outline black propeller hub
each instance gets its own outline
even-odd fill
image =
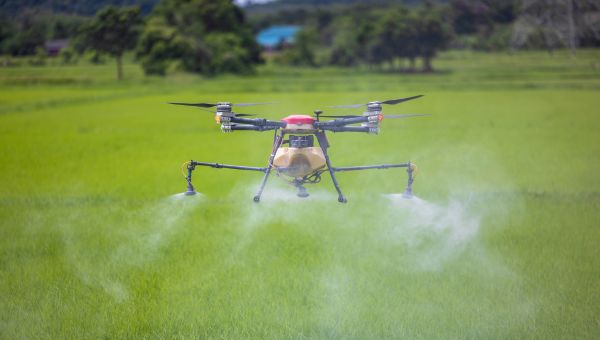
[[[369,102],[367,105],[367,110],[366,114],[371,115],[377,114],[381,113],[382,109],[382,107],[381,102],[376,101],[374,102]]]
[[[232,111],[232,107],[231,103],[227,102],[221,102],[216,104],[216,110],[217,114],[226,115],[231,115]]]

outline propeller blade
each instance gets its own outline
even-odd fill
[[[385,104],[394,105],[403,102],[419,98],[423,96],[424,95],[418,95],[416,96],[408,97],[399,99],[395,99],[391,100],[382,101],[381,104]]]
[[[200,107],[198,107],[198,109],[215,114],[216,112],[212,110],[207,109]],[[194,105],[183,103],[170,103],[169,104],[181,105],[192,106],[196,106]]]
[[[358,117],[362,117],[359,115],[319,115],[319,117],[334,118],[347,118]]]
[[[217,112],[203,108],[198,108],[201,110],[215,114]]]
[[[209,103],[189,103],[173,102],[169,102],[169,104],[180,105],[188,106],[201,107],[208,108],[217,106],[217,104]],[[271,102],[264,102],[262,103],[243,103],[232,104],[230,105],[240,107],[253,106],[259,105],[274,104]]]
[[[240,114],[234,113],[234,115],[238,117],[255,116],[255,114],[246,114],[242,113]],[[203,108],[204,107],[197,107],[201,110],[212,113],[212,114],[216,114],[216,111],[211,110]],[[196,106],[195,104],[179,103],[168,103],[171,104],[181,105],[192,106]]]
[[[344,105],[328,106],[331,108],[356,108],[367,105],[365,104],[353,104],[349,105]]]
[[[384,118],[405,118],[419,116],[431,116],[431,114],[399,114],[397,115],[383,115]],[[364,117],[361,115],[320,115],[320,117],[335,118],[345,118]]]
[[[188,106],[201,107],[207,108],[216,106],[216,104],[204,103],[189,103],[173,102],[169,102],[169,104],[180,105]]]
[[[275,104],[272,102],[262,102],[260,103],[242,103],[232,104],[232,106],[242,107],[251,106],[262,105]]]
[[[407,101],[419,98],[423,96],[424,95],[418,95],[416,96],[408,97],[404,98],[382,101],[381,104],[395,105],[396,104]],[[369,105],[367,104],[353,104],[349,105],[344,105],[330,106],[330,108],[357,108],[359,107]]]
[[[420,116],[431,116],[431,114],[400,114],[398,115],[383,115],[383,118],[404,118]]]

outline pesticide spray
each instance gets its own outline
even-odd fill
[[[387,241],[401,243],[412,250],[411,256],[416,270],[440,270],[444,262],[453,260],[474,240],[480,228],[481,217],[472,210],[467,202],[454,199],[444,205],[429,202],[415,196],[411,199],[406,199],[400,194],[391,194],[386,196],[390,201],[389,219],[402,222],[390,222],[385,234]]]
[[[184,194],[177,194],[134,208],[102,207],[108,226],[96,226],[100,228],[107,227],[111,230],[110,239],[102,240],[103,235],[95,235],[96,238],[107,243],[105,247],[101,249],[86,247],[89,237],[86,233],[86,215],[80,212],[74,213],[61,223],[60,227],[62,231],[66,257],[74,269],[76,275],[86,285],[100,288],[119,303],[129,299],[129,292],[125,282],[128,272],[134,268],[139,268],[156,259],[160,254],[161,249],[169,244],[170,240],[184,225],[185,218],[206,199],[202,194],[184,198]]]
[[[294,190],[274,181],[267,189],[260,204],[247,203],[256,185],[241,186],[232,191],[229,199],[236,200],[238,218],[235,222],[238,240],[225,263],[234,266],[254,256],[269,239],[262,237],[275,230],[290,230],[287,234],[315,240],[327,263],[315,276],[313,285],[322,297],[322,306],[316,318],[323,321],[323,329],[333,327],[331,335],[344,335],[336,331],[354,328],[350,326],[361,321],[361,310],[372,308],[369,296],[385,296],[382,292],[399,283],[377,280],[379,275],[386,279],[397,274],[406,278],[427,276],[452,277],[464,277],[478,289],[492,293],[507,291],[502,305],[470,305],[466,302],[466,307],[490,312],[488,317],[480,319],[494,326],[498,319],[519,313],[527,321],[535,312],[535,307],[523,291],[520,278],[498,258],[488,252],[482,240],[486,224],[491,219],[498,221],[506,217],[517,201],[504,202],[504,197],[488,193],[456,193],[441,201],[429,201],[416,196],[406,199],[403,193],[365,196],[349,195],[350,201],[345,205],[337,204],[335,191],[311,188],[309,199],[297,198]],[[439,313],[432,309],[423,313]],[[436,290],[434,282],[431,289]]]
[[[464,278],[481,291],[506,295],[501,304],[486,305],[485,300],[477,305],[465,301],[461,308],[489,311],[489,320],[481,316],[482,323],[492,324],[506,315],[517,313],[525,320],[536,311],[523,291],[519,277],[499,259],[488,253],[482,240],[487,220],[504,215],[509,208],[500,204],[501,199],[492,195],[455,193],[447,199],[433,202],[417,197],[406,199],[401,193],[385,195],[349,195],[350,201],[344,205],[336,202],[336,194],[326,186],[310,188],[310,198],[297,197],[296,190],[275,179],[266,189],[259,205],[250,200],[259,183],[245,183],[233,189],[223,203],[215,206],[218,218],[212,218],[210,227],[219,232],[222,247],[210,256],[216,261],[202,272],[226,280],[234,280],[237,273],[248,275],[243,268],[253,267],[252,275],[263,277],[268,289],[270,275],[282,282],[287,277],[279,277],[282,268],[270,267],[273,262],[289,263],[302,278],[297,287],[305,287],[317,296],[318,306],[314,307],[315,319],[321,320],[324,330],[333,326],[331,336],[344,337],[344,330],[361,321],[365,310],[372,310],[377,300],[401,295],[403,280],[421,280],[433,291],[444,290],[436,285],[449,285],[435,280],[451,277],[455,286]],[[99,258],[86,252],[78,241],[81,236],[73,227],[65,232],[65,243],[70,260],[83,283],[100,288],[119,302],[129,298],[126,273],[153,260],[186,222],[186,218],[206,198],[199,194],[191,196],[178,194],[129,212],[122,209],[108,215],[128,215],[116,229],[123,229],[117,240],[111,240],[111,252]],[[433,308],[418,312],[434,318],[440,311]],[[414,304],[411,295],[392,303]],[[392,306],[381,307],[382,313],[394,311]],[[72,224],[82,224],[85,216],[79,216]],[[319,255],[304,263],[303,258],[312,254]],[[191,225],[198,227],[202,222],[195,218]],[[198,302],[190,301],[191,309]]]

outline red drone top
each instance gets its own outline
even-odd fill
[[[315,122],[315,118],[312,117],[308,115],[291,115],[282,119],[282,121],[288,124],[311,124],[311,125]]]

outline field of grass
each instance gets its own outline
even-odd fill
[[[598,338],[600,324],[600,51],[582,51],[574,58],[565,53],[482,54],[450,51],[435,61],[440,71],[432,75],[371,73],[357,69],[289,69],[263,65],[254,76],[226,76],[210,79],[176,73],[166,78],[144,78],[137,64],[126,65],[124,82],[116,83],[114,65],[0,68],[0,338],[377,338]],[[420,167],[414,187],[417,198],[409,201],[398,198],[407,177],[403,171],[393,170],[338,174],[349,203],[340,205],[329,177],[309,188],[312,197],[302,200],[276,176],[271,179],[260,204],[251,202],[261,174],[198,168],[194,182],[201,195],[190,197],[173,196],[186,188],[178,167],[186,160],[265,166],[272,137],[271,133],[221,133],[208,112],[164,104],[169,101],[274,101],[278,104],[244,109],[274,119],[293,113],[311,113],[315,108],[424,94],[424,98],[389,108],[387,113],[432,113],[431,117],[384,121],[381,135],[331,134],[331,159],[337,166],[413,161]]]

